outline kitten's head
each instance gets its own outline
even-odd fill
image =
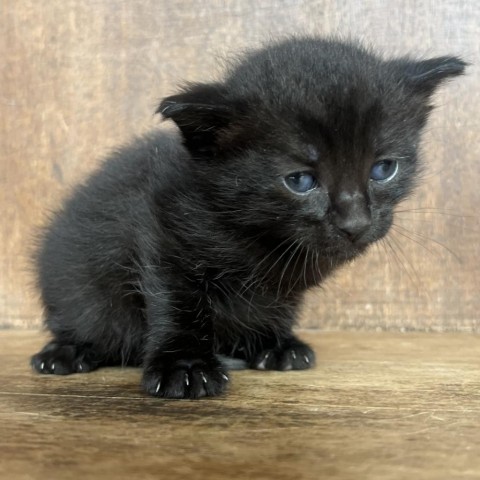
[[[419,136],[431,108],[429,100],[437,86],[447,79],[463,73],[466,63],[455,57],[442,57],[419,61],[403,58],[385,61],[363,48],[344,42],[306,38],[288,40],[249,54],[233,65],[222,83],[188,85],[181,93],[163,100],[158,111],[177,123],[184,137],[186,146],[201,165],[198,188],[206,191],[213,208],[232,214],[226,217],[239,228],[254,232],[266,232],[280,241],[289,238],[325,256],[351,258],[385,235],[391,225],[394,206],[409,193],[415,183],[418,169],[417,150]]]

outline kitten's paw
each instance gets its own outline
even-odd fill
[[[213,355],[211,358],[205,358],[170,360],[166,357],[163,361],[157,362],[153,365],[146,367],[143,377],[142,384],[144,390],[151,395],[160,397],[181,399],[186,398],[194,399],[207,396],[215,396],[219,395],[225,391],[229,380],[228,376],[222,365]]]
[[[264,350],[255,357],[252,363],[252,368],[260,370],[278,370],[282,371],[291,370],[302,370],[310,368],[315,365],[315,354],[311,348],[306,344],[296,339],[287,342],[282,346]]]
[[[32,368],[38,372],[44,374],[66,375],[74,373],[87,373],[97,368],[98,363],[89,359],[88,350],[75,345],[64,345],[54,341],[47,344],[42,351],[32,356],[31,361]]]

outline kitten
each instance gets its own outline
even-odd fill
[[[243,360],[249,368],[283,370],[310,368],[315,362],[314,352],[291,332],[305,290],[321,283],[335,269],[359,255],[388,232],[396,205],[409,194],[418,176],[417,144],[431,108],[429,99],[438,85],[448,78],[462,74],[466,64],[456,56],[417,61],[407,58],[384,60],[354,43],[312,38],[292,38],[247,54],[230,67],[222,82],[189,85],[161,102],[157,112],[177,123],[182,136],[157,130],[113,154],[85,184],[78,187],[44,232],[36,260],[46,321],[54,339],[32,358],[33,368],[44,374],[86,373],[104,365],[142,365],[144,390],[151,395],[172,398],[195,398],[221,394],[228,384],[227,368],[219,354]]]

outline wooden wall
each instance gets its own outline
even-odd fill
[[[424,156],[428,164],[425,180],[417,195],[402,207],[397,222],[407,229],[391,234],[388,247],[373,247],[369,254],[338,274],[321,290],[310,294],[301,325],[314,328],[480,330],[480,231],[478,209],[480,204],[479,87],[480,3],[476,0],[321,0],[315,1],[297,0],[3,0],[0,5],[0,185],[0,325],[7,327],[35,327],[40,325],[41,314],[28,269],[28,247],[33,230],[43,223],[47,211],[56,207],[72,185],[87,175],[110,149],[159,124],[152,114],[159,98],[173,92],[177,81],[209,79],[218,72],[218,60],[228,52],[291,32],[348,35],[368,42],[387,53],[413,53],[424,56],[449,53],[458,54],[473,63],[465,77],[445,87],[436,98],[437,106],[424,141]]]

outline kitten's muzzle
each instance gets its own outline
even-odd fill
[[[336,222],[337,227],[344,233],[348,236],[351,241],[355,241],[361,238],[365,232],[367,232],[371,226],[371,219],[363,216],[357,218],[348,216],[350,217]]]

